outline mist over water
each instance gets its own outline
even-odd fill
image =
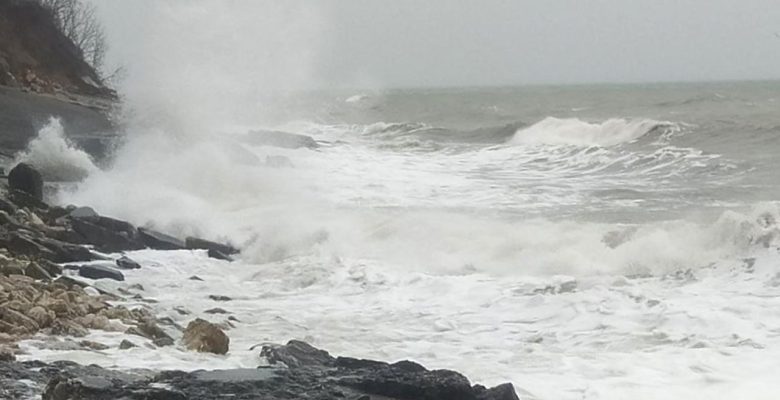
[[[328,20],[327,10],[296,2],[212,2],[183,3],[151,2],[136,40],[127,43],[128,77],[122,85],[124,141],[107,168],[98,171],[76,148],[60,145],[63,162],[88,175],[75,189],[61,193],[58,202],[91,205],[101,213],[182,236],[193,235],[230,242],[243,249],[240,260],[229,266],[190,252],[138,252],[133,256],[153,267],[128,274],[128,283],[142,283],[159,302],[156,310],[181,320],[170,309],[185,300],[196,314],[212,306],[199,296],[206,292],[235,294],[231,307],[243,324],[231,332],[231,355],[207,360],[166,349],[159,358],[144,349],[126,356],[108,355],[88,360],[118,367],[154,365],[184,368],[256,365],[250,346],[260,341],[305,338],[338,354],[379,358],[412,358],[435,368],[456,368],[486,384],[509,380],[541,399],[608,399],[707,396],[719,398],[746,393],[747,382],[767,391],[779,389],[762,366],[780,354],[776,331],[780,236],[777,181],[780,117],[775,110],[780,88],[777,83],[761,83],[385,90],[381,91],[304,90],[321,54],[318,39]],[[319,148],[283,149],[250,141],[250,130],[273,129],[314,137]],[[61,139],[61,128],[54,120],[31,146],[28,157],[44,157]],[[287,156],[290,166],[273,165],[268,158]],[[183,281],[193,273],[205,279],[203,283]]]

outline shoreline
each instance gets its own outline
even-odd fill
[[[210,371],[142,371],[114,370],[68,362],[15,361],[20,340],[58,338],[50,342],[52,349],[108,349],[106,344],[81,339],[94,329],[139,336],[151,349],[178,345],[192,351],[225,354],[228,350],[230,325],[241,321],[228,318],[226,325],[203,322],[204,327],[198,327],[196,315],[186,329],[155,315],[146,307],[129,308],[111,303],[130,297],[142,303],[147,299],[119,286],[115,294],[90,284],[90,279],[124,281],[122,270],[144,268],[121,253],[148,248],[163,251],[169,250],[200,249],[210,257],[228,262],[239,251],[228,245],[195,238],[181,239],[97,214],[91,208],[49,206],[32,194],[10,188],[0,191],[0,289],[0,390],[0,397],[58,399],[160,398],[207,399],[229,392],[237,398],[271,398],[440,399],[517,399],[513,385],[506,383],[490,389],[470,383],[462,374],[447,370],[429,370],[411,361],[392,363],[332,356],[303,342],[292,340],[285,346],[265,345],[258,349],[257,370],[244,368]],[[124,339],[119,348],[130,348],[139,345]],[[177,342],[169,332],[182,331],[182,340]]]

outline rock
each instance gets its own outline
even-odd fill
[[[96,255],[92,254],[86,247],[70,244],[46,237],[33,237],[21,232],[11,232],[5,240],[0,240],[1,244],[16,256],[40,257],[56,263],[60,263],[82,261],[90,261],[96,259]]]
[[[17,206],[21,208],[36,209],[40,209],[44,210],[48,209],[48,205],[31,194],[20,190],[11,190],[9,194],[8,199],[12,202]]]
[[[16,206],[11,202],[1,197],[0,198],[0,211],[4,212],[10,216],[15,214],[17,210],[17,206]]]
[[[55,223],[58,219],[63,217],[69,214],[72,210],[59,206],[51,206],[47,211],[45,215],[45,219],[49,222],[49,224]]]
[[[84,207],[79,207],[71,211],[67,215],[73,218],[99,217],[99,215],[93,208],[86,206],[82,206]]]
[[[54,254],[53,258],[47,258],[51,261],[60,263],[97,260],[102,258],[93,253],[86,247],[63,242],[58,240],[45,237],[41,237],[36,239],[38,243],[39,243],[48,249]]]
[[[18,311],[11,309],[7,304],[0,306],[0,321],[5,322],[6,329],[3,329],[0,325],[0,332],[15,334],[31,334],[37,332],[40,327],[37,322]]]
[[[198,281],[203,281],[203,279],[195,275],[192,276],[187,279],[191,280]]]
[[[28,194],[38,201],[43,201],[43,180],[41,174],[34,168],[30,165],[25,163],[19,163],[8,173],[8,180],[9,188],[13,190],[18,190]]]
[[[209,249],[207,252],[208,257],[220,260],[228,261],[230,262],[234,261],[232,257],[215,249]]]
[[[204,313],[209,314],[228,314],[229,312],[221,308],[217,308],[219,307],[210,309],[204,311]]]
[[[229,245],[215,242],[193,237],[187,237],[185,240],[185,248],[193,250],[200,249],[211,250],[215,250],[225,255],[231,255],[240,252],[235,248]]]
[[[208,352],[218,354],[227,354],[229,346],[229,339],[221,329],[214,324],[199,318],[188,324],[184,332],[183,343],[188,349],[200,352]]]
[[[94,279],[112,279],[118,281],[124,281],[124,275],[119,271],[109,267],[108,266],[91,264],[92,265],[84,265],[80,266],[79,271],[79,275],[87,278]]]
[[[505,383],[489,389],[485,388],[480,385],[475,386],[476,396],[477,400],[519,400],[513,385],[510,383]]]
[[[175,344],[173,338],[169,337],[162,337],[153,340],[153,344],[158,347],[160,347],[171,346]]]
[[[0,346],[0,362],[12,362],[16,360],[15,354],[9,349],[4,348]]]
[[[185,243],[174,237],[146,228],[138,228],[139,236],[141,240],[147,247],[158,250],[177,250],[185,248]]]
[[[105,350],[109,349],[109,346],[106,345],[98,342],[92,341],[84,340],[78,343],[82,346],[82,347],[98,351]]]
[[[64,269],[59,265],[50,261],[44,259],[38,260],[38,265],[48,273],[52,277],[61,275]]]
[[[132,269],[139,269],[142,267],[137,262],[131,259],[126,256],[123,256],[116,260],[116,265],[121,269],[129,270]]]
[[[130,341],[125,339],[126,340],[122,340],[119,346],[119,349],[122,350],[131,349],[129,348],[137,347],[137,345]]]
[[[262,347],[260,356],[266,358],[269,364],[276,364],[280,362],[290,368],[294,368],[308,366],[329,367],[334,365],[335,359],[326,351],[318,349],[305,342],[297,340],[292,340],[283,346],[267,345]]]
[[[158,326],[152,321],[146,321],[141,323],[136,327],[129,328],[126,332],[128,334],[133,334],[144,337],[151,340],[156,341],[168,341],[168,339],[172,339],[163,329]]]
[[[37,362],[12,362],[0,363],[0,394],[17,381],[25,381],[39,387],[47,386],[41,398],[47,400],[103,400],[114,399],[179,400],[183,399],[196,400],[216,399],[226,397],[238,399],[333,399],[356,400],[380,399],[389,400],[518,400],[512,384],[504,384],[488,389],[480,385],[471,386],[466,378],[456,372],[443,370],[429,371],[415,363],[395,364],[364,360],[361,368],[338,367],[321,362],[308,362],[296,367],[266,367],[228,370],[170,371],[153,372],[146,370],[118,371],[105,369],[95,365],[83,366],[67,361],[59,361],[48,364]],[[35,398],[30,394],[12,394],[11,398]],[[323,350],[315,349],[315,353]]]
[[[320,147],[313,138],[309,136],[285,132],[264,130],[258,130],[256,131],[252,131],[247,134],[247,141],[252,144],[294,149],[301,148],[305,148],[314,149]]]
[[[221,295],[208,295],[209,299],[216,301],[224,302],[225,301],[230,301],[232,300],[230,297]]]
[[[48,281],[52,279],[52,276],[36,262],[30,262],[25,270],[25,275],[33,278],[37,280],[44,280]]]
[[[144,244],[140,240],[136,229],[131,224],[118,220],[106,217],[82,217],[70,219],[73,230],[85,238],[88,243],[92,244],[101,251],[108,252],[117,252],[131,250],[138,250],[144,248]]]
[[[44,329],[49,327],[53,322],[56,316],[55,312],[44,308],[40,306],[34,306],[25,314],[30,318],[34,320],[39,326],[39,328]]]

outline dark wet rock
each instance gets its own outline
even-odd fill
[[[215,249],[209,249],[207,252],[208,257],[220,260],[227,261],[231,262],[234,261],[232,257]]]
[[[173,340],[170,335],[169,335],[153,321],[144,321],[137,326],[129,328],[126,332],[128,334],[134,334],[161,343],[168,343],[173,344]]]
[[[66,208],[59,206],[53,206],[48,209],[44,215],[46,221],[50,224],[67,215],[72,211]]]
[[[116,260],[116,265],[121,269],[129,270],[134,269],[139,269],[141,268],[140,264],[126,256],[123,256]]]
[[[33,384],[27,387],[48,400],[72,399],[91,400],[125,399],[130,400],[179,399],[198,400],[229,398],[238,400],[261,399],[271,400],[292,399],[323,399],[442,400],[518,400],[512,384],[504,384],[489,389],[479,385],[472,386],[466,378],[457,372],[442,370],[429,371],[415,363],[398,363],[366,362],[355,364],[353,368],[333,365],[334,359],[321,350],[295,342],[284,346],[275,346],[276,350],[289,354],[298,351],[312,356],[296,356],[298,361],[287,367],[280,365],[260,368],[185,372],[135,370],[126,372],[106,370],[96,366],[85,366],[63,361],[46,364],[35,362],[0,362],[0,390],[7,390],[6,382],[25,380]],[[298,350],[287,351],[291,347]]]
[[[33,278],[39,280],[44,280],[48,281],[52,279],[52,276],[48,272],[48,271],[41,267],[38,263],[34,262],[30,262],[27,266],[25,270],[25,275]]]
[[[214,301],[218,301],[222,302],[229,301],[233,300],[230,297],[222,295],[209,295],[208,298]]]
[[[185,240],[185,248],[193,250],[199,249],[210,250],[214,250],[218,251],[223,254],[228,255],[237,254],[239,250],[230,245],[206,240],[204,239],[193,237],[187,237]]]
[[[226,354],[229,349],[229,338],[218,326],[203,319],[197,318],[189,323],[184,331],[182,341],[187,349],[200,352],[207,352],[217,354]]]
[[[198,281],[203,281],[203,279],[195,275],[192,276],[187,279],[191,280]]]
[[[173,346],[175,343],[173,338],[169,337],[161,337],[153,340],[153,344],[158,347]]]
[[[297,340],[291,340],[285,345],[267,345],[262,347],[260,356],[265,357],[269,364],[283,363],[287,367],[291,368],[307,366],[315,366],[322,367],[334,365],[335,359],[326,351],[318,349],[305,342]]]
[[[73,230],[85,238],[87,242],[93,245],[99,250],[107,252],[117,252],[131,250],[138,250],[144,248],[143,242],[139,239],[137,229],[127,222],[107,217],[97,216],[99,217],[87,217],[71,218],[71,224]]]
[[[73,218],[99,217],[99,215],[93,208],[86,206],[78,207],[74,209],[67,214],[68,215]]]
[[[157,250],[177,250],[185,248],[185,243],[175,237],[147,228],[138,228],[139,237],[144,244],[148,247]]]
[[[109,346],[105,345],[105,344],[93,341],[85,340],[83,340],[78,343],[82,346],[82,347],[93,350],[100,351],[109,349]]]
[[[39,243],[48,249],[54,254],[53,258],[45,257],[53,262],[60,263],[98,260],[103,258],[93,253],[87,248],[81,245],[77,245],[46,237],[41,237],[34,239]]]
[[[218,307],[216,308],[209,309],[204,311],[204,313],[209,314],[228,314],[229,312],[221,308]]]
[[[39,171],[30,165],[25,163],[19,163],[8,173],[8,184],[10,189],[20,191],[28,194],[38,201],[43,201],[43,179]]]
[[[44,202],[33,195],[23,191],[19,190],[11,190],[9,194],[8,199],[17,206],[21,208],[35,209],[39,209],[44,210],[48,209],[48,205]]]
[[[0,238],[0,246],[4,247],[17,256],[25,256],[35,258],[42,258],[57,263],[84,261],[91,261],[99,258],[88,249],[88,248],[63,242],[58,240],[40,236],[34,236],[31,234],[20,231],[14,231],[9,233],[5,238]]]
[[[137,345],[130,341],[125,339],[126,340],[122,340],[119,346],[119,349],[122,350],[131,349],[129,348],[137,347]]]
[[[18,209],[16,205],[15,205],[11,202],[3,198],[0,198],[0,211],[3,211],[9,215],[14,215]]]
[[[87,278],[94,279],[110,279],[118,281],[124,281],[124,275],[119,271],[108,266],[104,265],[94,264],[89,265],[83,265],[79,267],[79,275]]]
[[[247,136],[247,141],[252,144],[294,149],[301,148],[305,148],[314,149],[319,147],[318,143],[313,138],[309,136],[285,132],[264,130],[250,131]]]

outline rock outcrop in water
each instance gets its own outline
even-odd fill
[[[412,361],[403,361],[392,364],[378,361],[332,356],[303,342],[292,341],[284,346],[267,346],[261,353],[273,364],[252,369],[242,369],[186,372],[178,371],[112,371],[93,366],[83,366],[69,362],[52,363],[0,361],[0,396],[34,396],[41,393],[44,400],[64,400],[68,399],[91,400],[130,399],[202,400],[219,398],[280,400],[285,399],[440,400],[518,400],[512,384],[505,384],[490,388],[471,384],[465,376],[450,370],[430,370]],[[25,385],[17,384],[22,380],[34,383]]]

